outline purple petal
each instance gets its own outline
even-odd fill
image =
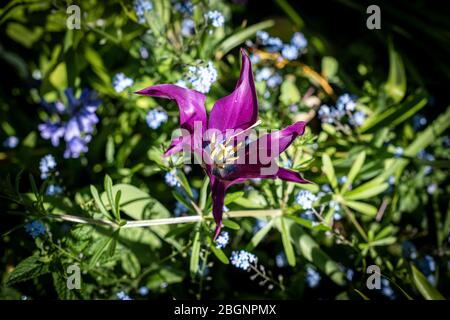
[[[258,115],[258,107],[257,98],[252,71],[250,59],[241,48],[242,60],[242,64],[240,76],[235,89],[231,94],[218,100],[215,104],[211,112],[209,119],[209,128],[217,129],[224,133],[228,129],[240,129],[244,130],[250,127],[257,121]]]
[[[180,112],[180,124],[181,128],[185,129],[192,133],[194,132],[194,125],[196,121],[201,122],[204,131],[206,128],[206,111],[204,105],[205,99],[204,95],[196,91],[169,84],[160,84],[135,92],[138,94],[148,96],[164,98],[174,100],[177,102]]]
[[[224,202],[226,186],[225,182],[212,176],[211,179],[211,189],[213,205],[213,215],[216,225],[214,236],[213,240],[215,241],[220,232],[222,224],[222,219]]]
[[[310,184],[311,182],[305,179],[297,172],[287,169],[283,168],[279,168],[276,177],[282,180],[299,183],[304,184]]]

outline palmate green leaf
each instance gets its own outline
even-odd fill
[[[247,251],[251,251],[258,246],[258,245],[262,240],[268,233],[272,228],[275,220],[273,219],[272,219],[265,225],[259,230],[258,230],[247,245],[246,248]]]
[[[21,261],[14,269],[10,274],[7,281],[7,285],[9,286],[19,282],[25,281],[30,279],[35,278],[41,275],[49,272],[49,268],[47,264],[41,261],[39,255],[35,254]]]
[[[413,265],[411,265],[411,274],[410,274],[413,281],[413,282],[418,290],[426,300],[445,300],[445,299],[438,290],[431,286],[424,275]]]
[[[352,184],[355,178],[360,171],[364,163],[366,155],[365,151],[363,151],[358,154],[347,176],[347,179],[342,187],[341,192],[341,193],[345,193],[350,185]]]
[[[199,263],[200,247],[201,247],[200,240],[200,230],[198,229],[195,233],[192,246],[192,249],[190,261],[190,272],[192,277],[194,277],[197,272],[199,267]]]
[[[406,91],[407,84],[405,71],[402,59],[398,52],[395,49],[392,43],[392,41],[390,38],[389,45],[389,60],[390,62],[388,79],[385,85],[385,91],[390,98],[396,103],[402,100],[405,95]]]
[[[285,254],[286,254],[287,260],[290,266],[294,267],[296,264],[296,260],[294,251],[293,246],[290,239],[291,239],[290,230],[287,225],[286,223],[286,219],[283,217],[280,218],[281,230],[282,241],[283,245]]]
[[[361,213],[372,217],[376,215],[377,213],[377,208],[374,206],[363,202],[353,201],[347,201],[347,199],[344,203],[344,204],[353,209]]]
[[[322,169],[323,171],[326,175],[329,182],[334,190],[338,189],[337,188],[337,180],[335,174],[334,168],[331,160],[328,154],[324,153],[322,156],[322,162],[323,166]]]

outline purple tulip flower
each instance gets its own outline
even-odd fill
[[[204,107],[205,97],[202,93],[170,84],[160,84],[135,92],[141,95],[164,98],[177,101],[180,112],[180,128],[190,134],[174,138],[165,154],[167,156],[188,149],[197,156],[201,156],[203,160],[201,164],[210,180],[213,203],[213,215],[216,225],[214,236],[214,241],[220,233],[225,195],[227,189],[235,184],[256,178],[279,178],[286,181],[301,183],[310,183],[297,172],[277,166],[275,160],[296,138],[304,133],[306,122],[298,122],[283,129],[263,136],[256,140],[251,141],[248,136],[248,131],[259,124],[257,97],[250,60],[246,53],[241,48],[242,60],[242,66],[240,76],[234,91],[229,95],[216,101],[208,118]],[[212,135],[207,136],[209,131],[215,131]],[[224,135],[223,139],[217,138]]]

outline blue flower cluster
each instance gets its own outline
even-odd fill
[[[212,10],[214,11],[208,11],[205,16],[206,16],[206,18],[211,24],[212,25],[217,28],[223,26],[225,21],[225,19],[222,13],[216,10]]]
[[[310,192],[311,191],[304,190],[300,190],[296,197],[295,202],[299,205],[303,207],[303,209],[312,209],[313,207],[314,202],[317,200],[317,196]]]
[[[43,139],[50,140],[53,146],[58,146],[62,137],[67,145],[64,153],[64,158],[77,158],[83,153],[88,151],[88,144],[92,138],[92,134],[96,124],[99,120],[95,112],[102,101],[95,98],[92,92],[87,89],[83,90],[79,99],[75,99],[72,88],[67,88],[65,92],[67,99],[67,106],[59,101],[52,103],[48,103],[44,101],[42,103],[51,116],[58,119],[57,121],[51,121],[49,120],[44,123],[39,124],[38,128]]]
[[[3,147],[10,149],[16,148],[19,143],[19,139],[15,136],[8,136],[3,143]]]
[[[177,0],[173,1],[173,8],[177,11],[184,15],[192,15],[193,13],[194,7],[191,1],[189,0]]]
[[[54,196],[61,195],[63,192],[63,188],[61,186],[53,184],[51,184],[47,187],[46,194],[46,195],[50,196]]]
[[[27,233],[31,235],[34,238],[36,238],[40,236],[40,235],[44,235],[46,233],[46,229],[45,225],[42,222],[38,220],[35,220],[25,225],[24,227]]]
[[[162,110],[156,108],[149,110],[146,116],[146,121],[148,125],[151,129],[156,129],[160,127],[162,123],[164,123],[168,120],[168,116],[166,112]]]
[[[272,89],[278,87],[283,81],[283,77],[272,68],[267,67],[263,67],[263,68],[257,70],[255,76],[255,80],[258,81],[265,81],[268,87]],[[268,96],[264,97],[268,99]]]
[[[134,3],[134,9],[139,22],[140,23],[142,24],[146,22],[146,19],[145,14],[150,11],[153,10],[153,3],[149,0],[136,0]]]
[[[206,93],[209,92],[211,85],[216,81],[218,74],[216,69],[211,61],[209,61],[206,66],[193,66],[189,67],[188,72],[188,80],[191,84],[194,89],[202,93]]]
[[[298,32],[294,33],[291,39],[290,43],[284,43],[280,38],[271,36],[265,31],[258,31],[256,34],[258,44],[259,44],[265,47],[267,51],[272,52],[280,52],[283,58],[290,60],[294,60],[298,59],[301,54],[304,53],[308,45],[308,42],[302,33]]]
[[[56,161],[54,157],[52,155],[48,154],[41,159],[39,165],[41,179],[45,180],[53,172],[56,167]]]
[[[389,298],[390,300],[394,300],[396,297],[396,296],[391,286],[389,281],[385,278],[382,278],[381,281],[381,286],[382,294]]]
[[[134,82],[131,78],[126,77],[124,73],[119,73],[115,75],[112,80],[113,86],[115,91],[119,93],[123,91],[127,88],[132,86]]]
[[[422,258],[418,259],[418,253],[415,245],[410,241],[403,241],[402,246],[402,256],[415,262],[417,266],[420,270],[426,277],[429,283],[435,286],[436,284],[436,279],[434,274],[436,270],[436,263],[434,259],[431,255],[426,255]]]
[[[167,172],[165,175],[165,181],[168,186],[173,187],[177,187],[181,185],[177,179],[175,174],[171,172]]]
[[[217,236],[216,242],[216,246],[218,249],[222,249],[226,247],[228,245],[229,241],[229,233],[225,231],[222,231],[218,237]]]
[[[119,300],[134,300],[123,291],[121,291],[116,294],[116,295]]]
[[[350,124],[355,127],[358,127],[363,125],[366,119],[366,114],[362,111],[356,110],[356,103],[355,98],[346,93],[338,97],[337,101],[335,106],[322,105],[319,110],[318,115],[321,121],[327,123],[341,123],[346,117]]]
[[[233,251],[230,260],[232,265],[236,267],[244,270],[248,270],[250,267],[252,263],[256,263],[257,262],[257,258],[255,255],[243,250],[239,250],[241,251]]]

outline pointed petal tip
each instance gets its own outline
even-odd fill
[[[213,241],[216,241],[217,238],[220,233],[221,229],[221,224],[220,224],[216,226],[214,234]]]

